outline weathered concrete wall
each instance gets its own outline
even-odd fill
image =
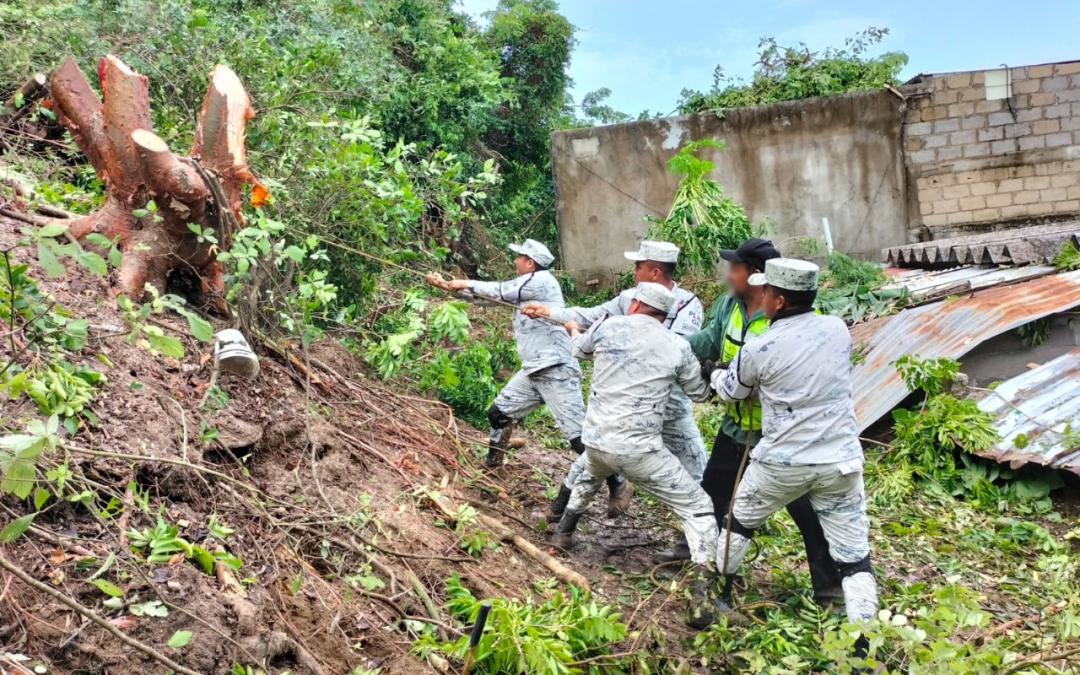
[[[900,89],[909,96],[904,128],[909,185],[914,188],[909,227],[936,240],[996,228],[1075,217],[1080,211],[1080,61],[1011,68],[1011,99],[986,100],[986,71],[926,75]]]
[[[1068,313],[1049,316],[1050,331],[1044,342],[1033,348],[1026,346],[1017,331],[1009,331],[984,342],[960,359],[961,371],[970,377],[969,385],[987,388],[993,383],[1016,377],[1030,369],[1032,364],[1044,364],[1080,346],[1080,326]]]
[[[667,162],[684,142],[705,138],[723,139],[728,147],[724,151],[702,150],[702,154],[717,165],[712,176],[755,222],[769,217],[777,228],[770,236],[777,242],[800,236],[822,236],[821,218],[828,217],[836,248],[861,258],[878,259],[882,248],[906,242],[908,224],[903,153],[901,149],[902,101],[895,95],[882,90],[726,111],[723,119],[707,113],[556,133],[552,134],[552,160],[558,198],[557,209],[564,268],[580,280],[607,279],[628,267],[621,253],[635,248],[647,230],[646,215],[666,216],[679,178],[667,171]]]

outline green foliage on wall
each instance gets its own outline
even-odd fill
[[[684,89],[678,107],[681,113],[686,114],[708,110],[719,111],[729,108],[757,105],[858,91],[879,89],[886,84],[897,84],[897,77],[909,60],[903,52],[888,52],[875,56],[869,54],[888,34],[889,30],[872,27],[846,40],[843,48],[828,48],[822,52],[813,52],[803,43],[793,46],[780,46],[774,38],[763,38],[759,44],[759,57],[754,74],[749,82],[730,78],[719,65],[714,74],[714,86],[707,92]]]

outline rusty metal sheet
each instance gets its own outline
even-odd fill
[[[1022,228],[1010,228],[987,233],[887,248],[882,250],[883,259],[889,264],[899,267],[913,267],[929,269],[937,269],[967,265],[1023,265],[1031,263],[1045,264],[1050,262],[1066,241],[1080,247],[1080,221],[1072,221]]]
[[[997,416],[995,427],[1002,439],[995,447],[979,454],[985,457],[1010,464],[1015,468],[1027,463],[1034,463],[1056,469],[1064,469],[1080,475],[1080,347],[1045,364],[1001,384],[979,401],[979,408]],[[1066,434],[1074,429],[1077,434]]]
[[[857,349],[861,349],[864,360],[854,368],[854,398],[861,432],[886,415],[907,396],[908,392],[892,363],[899,357],[908,354],[930,357],[958,358],[985,340],[1040,318],[1080,306],[1080,271],[1049,276],[975,292],[961,297],[927,304],[902,311],[895,315],[874,320],[852,327],[851,335]]]
[[[941,271],[910,270],[893,276],[891,283],[882,289],[905,288],[914,302],[961,293],[1053,274],[1055,270],[1052,266],[1038,265],[1018,267],[968,266]]]

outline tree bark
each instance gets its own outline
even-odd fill
[[[26,110],[33,107],[33,103],[46,94],[47,77],[43,74],[37,73],[29,79],[14,93],[8,99],[4,105],[3,117],[9,121],[16,120],[23,115]]]
[[[229,249],[233,227],[241,222],[242,188],[245,183],[266,194],[247,168],[244,141],[245,122],[254,116],[250,100],[238,77],[227,67],[219,64],[212,73],[195,132],[195,144],[190,156],[177,155],[153,132],[147,78],[134,72],[115,55],[102,58],[97,69],[103,98],[99,99],[70,55],[51,77],[51,93],[57,115],[106,186],[106,203],[97,212],[68,222],[71,234],[81,241],[93,231],[118,242],[124,258],[115,280],[120,291],[134,298],[141,298],[148,283],[164,294],[169,276],[175,269],[195,274],[202,281],[202,291],[216,293],[216,307],[223,312],[223,276],[216,252]],[[188,224],[212,231],[218,242],[200,241]],[[151,200],[157,210],[143,214]]]

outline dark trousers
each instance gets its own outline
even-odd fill
[[[838,568],[829,551],[829,547],[819,520],[808,497],[804,496],[787,505],[787,510],[801,533],[807,553],[809,570],[814,592],[841,588],[841,578]],[[738,471],[746,446],[721,431],[717,436],[703,474],[702,487],[712,500],[718,527],[723,528],[735,487]]]

